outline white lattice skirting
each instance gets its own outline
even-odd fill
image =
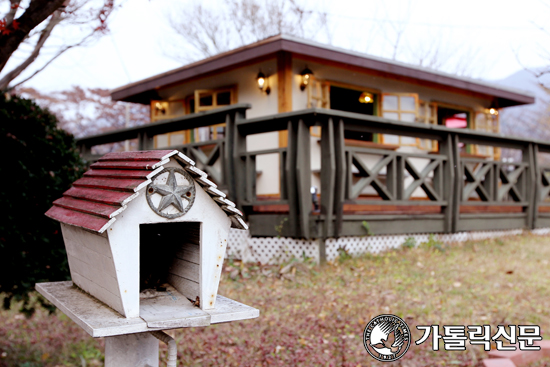
[[[318,240],[308,240],[288,238],[264,237],[251,238],[248,231],[236,230],[231,229],[226,256],[228,258],[238,259],[248,262],[260,262],[264,264],[276,264],[287,261],[293,257],[301,259],[305,256],[314,259],[317,263],[319,259],[319,245]],[[430,234],[415,234],[409,235],[368,236],[362,237],[343,237],[336,239],[326,239],[326,250],[327,260],[334,260],[338,254],[338,248],[344,248],[352,255],[360,255],[368,252],[373,253],[399,247],[410,237],[415,238],[417,244],[427,242]],[[490,238],[523,234],[524,230],[497,231],[465,232],[451,234],[437,234],[433,237],[439,241],[445,243],[461,242],[469,240],[479,240]],[[550,227],[529,231],[534,234],[545,235],[550,234]]]

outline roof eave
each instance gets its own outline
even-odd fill
[[[187,65],[177,69],[134,83],[112,90],[111,95],[113,100],[142,103],[147,104],[151,100],[160,98],[157,92],[160,88],[175,84],[229,67],[233,67],[270,56],[275,56],[278,51],[285,51],[308,57],[312,57],[372,70],[400,77],[415,79],[419,81],[481,94],[495,98],[498,107],[505,107],[532,103],[536,101],[532,95],[468,78],[457,77],[450,74],[426,70],[402,63],[364,55],[359,53],[305,41],[291,37],[279,35]]]

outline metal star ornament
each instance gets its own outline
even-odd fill
[[[169,167],[155,176],[147,187],[146,194],[148,204],[155,213],[160,216],[171,219],[182,216],[188,212],[194,202],[195,194],[195,188],[194,181],[188,173],[182,169],[178,168]],[[178,185],[177,175],[182,176],[187,181],[187,185]],[[153,203],[152,197],[156,194],[161,196],[158,206]],[[172,205],[178,211],[174,213],[169,213],[163,212]],[[168,171],[168,176],[165,183],[162,183],[161,175],[165,175]],[[188,203],[187,205],[183,204],[185,199]]]

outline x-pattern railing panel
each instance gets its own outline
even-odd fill
[[[352,186],[351,191],[351,197],[354,198],[358,197],[363,190],[369,185],[373,187],[373,188],[383,200],[394,200],[395,198],[388,188],[378,178],[381,169],[388,166],[388,164],[395,161],[395,156],[385,156],[381,158],[371,170],[366,165],[356,154],[352,152],[351,157],[352,163],[359,171],[361,178],[357,183]]]
[[[225,184],[223,176],[224,159],[223,158],[223,150],[224,140],[212,140],[206,142],[187,144],[182,147],[181,151],[197,163],[198,167],[206,171],[212,181],[221,186]],[[214,147],[207,154],[202,148],[214,145]],[[221,159],[219,166],[223,168],[218,170],[215,166],[219,159]]]
[[[514,167],[512,171],[508,172],[507,171],[505,166],[497,165],[501,184],[500,188],[499,186],[497,201],[502,201],[508,193],[513,200],[513,201],[520,202],[524,200],[525,194],[522,189],[523,183],[522,184],[523,177],[522,175],[526,168],[525,166],[521,165]]]
[[[471,194],[475,191],[482,202],[503,202],[509,197],[515,202],[524,202],[526,199],[525,184],[527,167],[527,163],[505,163],[498,161],[490,161],[479,159],[473,159],[463,158],[461,163],[464,176],[464,185],[462,191],[462,201],[467,202],[470,198]]]
[[[418,171],[408,158],[404,158],[405,162],[405,168],[409,173],[412,177],[414,181],[405,189],[404,199],[409,199],[415,190],[419,187],[423,190],[430,200],[435,201],[441,201],[440,193],[435,190],[433,186],[428,183],[430,173],[434,172],[434,176],[439,174],[438,168],[440,168],[441,160],[432,159],[420,173]]]
[[[357,148],[347,147],[347,194],[348,199],[357,199],[367,187],[371,186],[383,201],[409,201],[416,190],[420,188],[430,201],[443,202],[442,187],[443,180],[442,173],[442,166],[446,160],[446,156],[395,152],[368,148]],[[370,156],[381,156],[377,162],[370,169],[359,154],[366,154]],[[416,168],[414,160],[428,160],[428,162],[422,169]],[[359,177],[358,182],[352,183],[352,170],[354,166],[358,171],[354,174]],[[407,174],[413,181],[405,185]]]
[[[464,187],[462,196],[464,201],[468,199],[474,190],[477,194],[482,201],[492,201],[493,194],[492,183],[494,165],[490,163],[475,162],[477,163],[472,170],[464,161],[463,168],[466,183]]]

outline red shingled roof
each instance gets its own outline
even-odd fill
[[[164,169],[163,165],[169,162],[171,156],[181,162],[183,166],[216,202],[230,217],[234,228],[246,229],[247,226],[242,219],[242,214],[235,208],[233,203],[226,199],[224,193],[216,189],[216,185],[206,178],[207,174],[196,168],[193,161],[178,151],[162,150],[147,151],[108,153],[91,166],[81,179],[74,182],[72,187],[64,193],[63,197],[54,201],[53,206],[46,212],[47,216],[60,222],[102,233],[115,221],[118,214],[125,210],[128,203],[139,195],[139,191],[151,182],[151,178]]]

